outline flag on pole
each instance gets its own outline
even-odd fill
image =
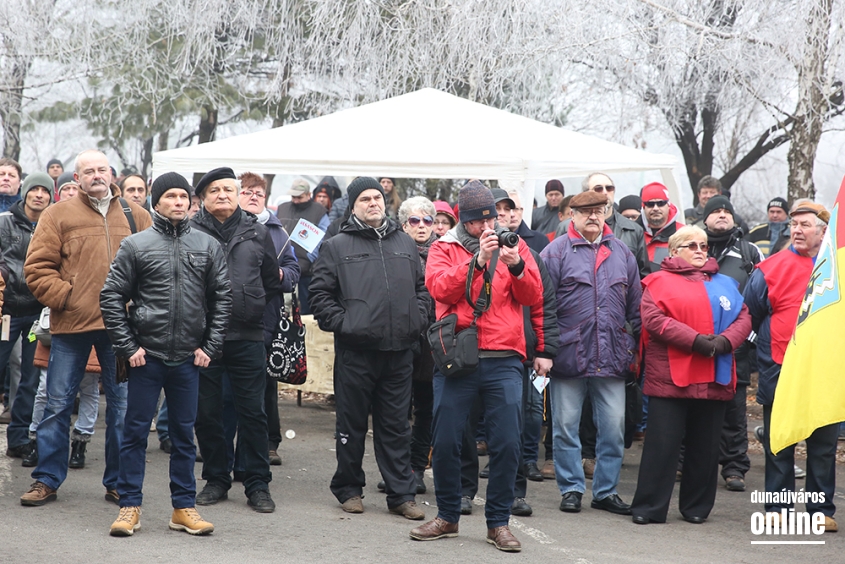
[[[769,431],[771,451],[775,453],[808,437],[818,428],[845,420],[845,299],[845,217],[839,217],[845,207],[845,179],[843,179],[819,253],[799,311],[796,329],[787,347],[775,394]]]

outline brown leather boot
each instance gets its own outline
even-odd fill
[[[438,517],[421,526],[411,530],[410,535],[410,539],[422,541],[435,540],[442,538],[456,537],[458,534],[458,523],[450,523]]]
[[[509,552],[517,552],[521,551],[521,544],[513,535],[510,531],[508,526],[504,525],[493,529],[488,529],[487,538],[487,542],[494,545],[499,550]]]

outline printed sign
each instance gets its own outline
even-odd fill
[[[313,253],[326,233],[313,224],[304,219],[300,219],[290,234],[291,241],[299,245],[309,253]]]

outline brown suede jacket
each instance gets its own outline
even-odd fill
[[[42,213],[28,249],[24,272],[28,286],[35,297],[44,305],[51,308],[51,334],[72,334],[104,329],[99,302],[99,296],[114,257],[122,240],[132,233],[119,200],[120,190],[116,185],[111,185],[112,196],[105,218],[92,204],[87,194],[80,190],[76,197],[50,206]],[[140,206],[128,201],[138,233],[151,226],[151,215]]]

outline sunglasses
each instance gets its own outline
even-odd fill
[[[692,242],[686,245],[680,245],[679,248],[687,248],[694,252],[699,250],[703,252],[707,252],[708,248],[709,248],[707,243],[702,243]]]
[[[653,201],[643,202],[643,206],[647,208],[652,208],[656,206],[658,207],[662,207],[666,206],[669,202],[666,200],[655,200],[657,201]]]
[[[604,192],[602,191],[610,192],[614,192],[615,190],[615,186],[611,185],[607,185],[605,186],[601,185],[597,185],[592,188],[593,191],[598,192]]]
[[[429,227],[433,225],[434,221],[430,215],[427,215],[421,218],[418,216],[410,216],[407,221],[410,226],[414,227],[418,226],[421,221],[423,222],[425,226]]]

